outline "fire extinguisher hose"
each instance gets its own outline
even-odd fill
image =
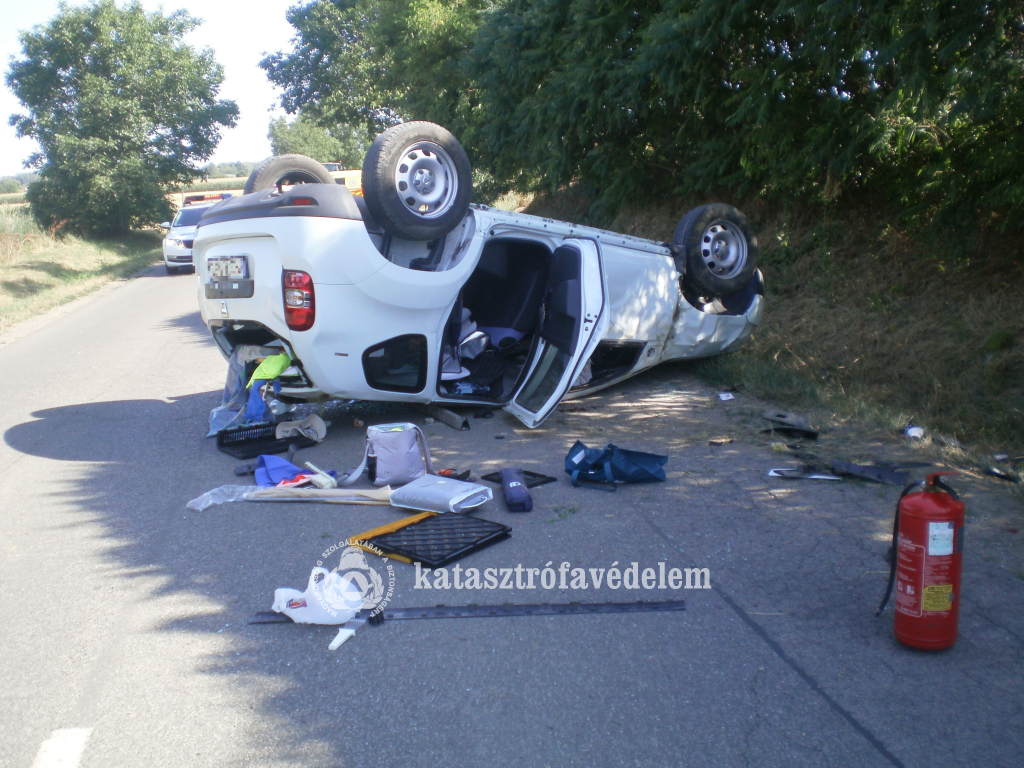
[[[898,541],[900,510],[900,506],[904,497],[918,489],[926,488],[927,482],[922,480],[908,484],[903,490],[897,502],[894,520],[891,546],[889,551],[890,557],[890,570],[886,592],[874,616],[879,617],[889,601],[894,586],[898,562]],[[957,494],[951,487],[944,483],[937,477],[933,477],[933,484],[937,487],[951,495],[954,500],[958,500]]]

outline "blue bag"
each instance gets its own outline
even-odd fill
[[[663,466],[668,462],[668,456],[622,449],[609,443],[604,449],[590,449],[578,440],[570,450],[565,459],[565,470],[571,477],[573,485],[577,487],[593,487],[603,490],[615,491],[617,483],[641,483],[665,481],[666,475]]]

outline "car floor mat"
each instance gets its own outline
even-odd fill
[[[355,536],[351,540],[363,549],[369,545],[411,563],[419,562],[426,568],[439,568],[507,538],[511,535],[511,528],[491,521],[462,514],[448,513],[442,514],[424,513],[396,523]]]
[[[546,484],[556,482],[556,478],[527,470],[523,471],[525,477],[527,490]],[[502,484],[499,472],[494,472],[481,476],[481,479],[498,485]]]

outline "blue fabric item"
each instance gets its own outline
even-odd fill
[[[508,469],[501,469],[499,473],[506,505],[509,512],[530,512],[533,506],[532,499],[527,489],[524,471],[519,468],[510,468]]]
[[[248,378],[246,374],[247,364],[261,358],[280,353],[281,349],[274,347],[264,347],[253,345],[238,345],[229,357],[227,375],[220,406],[210,412],[210,428],[207,436],[212,437],[222,430],[245,425],[249,423],[269,421],[269,414],[264,411],[259,418],[253,419],[247,418],[247,406],[252,406],[255,410],[256,404],[251,402],[251,393],[247,386]],[[280,391],[280,381],[274,381],[275,395]]]
[[[570,450],[565,460],[565,471],[571,476],[572,484],[577,487],[581,486],[604,490],[614,491],[617,483],[640,483],[665,481],[666,475],[663,466],[669,461],[667,456],[623,449],[610,444],[603,449],[590,449],[578,440]]]
[[[261,486],[274,487],[283,480],[290,480],[301,474],[312,474],[312,470],[301,468],[276,455],[260,455],[257,460],[257,467],[255,473],[256,483]],[[338,473],[332,469],[325,473],[336,479]]]
[[[249,392],[248,401],[245,410],[244,419],[246,423],[269,421],[269,409],[267,408],[262,395],[262,387],[258,386],[253,386]]]
[[[307,473],[307,471],[278,456],[272,455],[260,455],[257,460],[257,468],[255,472],[256,483],[261,486],[275,486],[283,480],[290,480],[298,475]]]

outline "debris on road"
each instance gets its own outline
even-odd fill
[[[839,474],[896,486],[905,486],[910,480],[910,476],[906,473],[896,471],[889,467],[869,465],[860,465],[837,460],[832,462],[832,471]]]
[[[819,472],[808,466],[798,468],[780,468],[770,469],[768,473],[768,477],[776,477],[790,479],[802,479],[832,481],[840,481],[842,478],[838,476],[825,473]]]
[[[528,470],[523,470],[526,482],[526,488],[531,489],[547,484],[557,482],[556,478]],[[493,472],[481,476],[482,480],[493,483],[497,485],[502,485],[501,477],[499,472]]]
[[[589,449],[580,441],[576,441],[565,458],[565,472],[570,475],[574,487],[591,487],[596,489],[614,491],[618,483],[643,483],[665,481],[666,475],[663,466],[668,462],[668,456],[624,449],[611,444],[602,449]]]
[[[349,539],[354,546],[378,554],[377,550],[385,552],[389,557],[409,563],[421,563],[424,568],[441,568],[467,555],[507,539],[511,534],[511,528],[494,522],[465,515],[438,514],[434,512],[425,512],[354,536]]]
[[[765,433],[773,433],[795,438],[804,438],[816,441],[820,433],[811,427],[807,419],[790,412],[770,409],[763,413],[763,417],[772,422],[773,426],[761,431]]]
[[[773,442],[771,447],[774,452],[779,453],[794,453],[800,450],[803,447],[798,443],[791,443]]]
[[[403,422],[367,426],[364,455],[360,464],[339,481],[340,485],[347,486],[359,479],[364,471],[369,469],[370,480],[378,487],[405,484],[434,471],[426,438],[421,429],[415,424]]]
[[[427,414],[430,418],[445,424],[459,431],[466,431],[470,429],[470,423],[468,418],[443,407],[432,404],[426,405],[420,404],[416,404],[416,408],[422,412]]]
[[[363,606],[363,595],[351,581],[335,571],[330,571],[322,567],[314,567],[311,572],[306,590],[302,592],[289,588],[279,588],[275,590],[272,611],[287,616],[292,622],[303,624],[336,625],[344,624],[354,617]]]
[[[207,492],[186,504],[186,508],[197,512],[201,512],[213,505],[241,501],[296,501],[341,504],[390,505],[390,488],[364,490],[340,488],[332,489],[302,488],[280,488],[276,487],[264,488],[256,486],[224,485]]]
[[[571,602],[567,603],[525,604],[506,603],[498,605],[435,606],[391,609],[374,614],[369,619],[370,625],[378,625],[388,621],[422,619],[479,618],[528,616],[584,615],[616,613],[668,612],[685,610],[685,601],[681,600],[592,603]]]
[[[923,439],[925,432],[924,428],[909,423],[904,430],[904,434],[908,437],[915,440]]]
[[[222,430],[216,434],[216,445],[220,451],[238,459],[249,459],[264,455],[285,453],[294,445],[298,450],[316,445],[317,441],[306,436],[299,436],[282,439],[276,438],[276,426],[270,423]]]
[[[426,474],[391,491],[390,502],[393,506],[427,512],[460,514],[483,504],[494,498],[491,488],[450,478],[430,474]]]
[[[318,414],[311,414],[300,421],[281,422],[276,424],[275,435],[278,440],[286,439],[290,437],[304,437],[320,443],[326,436],[328,426]]]
[[[500,470],[499,475],[507,511],[515,513],[523,513],[533,511],[533,502],[527,488],[524,470],[520,468],[507,468]]]
[[[1015,472],[1001,468],[992,466],[993,467],[987,467],[984,471],[985,474],[1013,483],[1020,483],[1020,478]]]

